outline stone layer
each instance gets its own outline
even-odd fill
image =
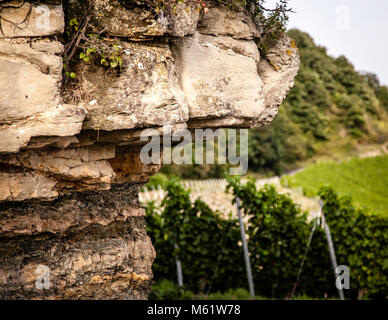
[[[112,186],[110,192],[98,191],[91,191],[63,196],[53,201],[45,202],[25,202],[22,207],[18,202],[9,202],[0,204],[0,299],[146,299],[151,285],[152,275],[151,266],[156,254],[145,228],[144,209],[140,207],[137,198],[140,184],[122,184]],[[42,274],[38,266],[46,266],[49,271],[49,289],[37,289],[36,284]]]

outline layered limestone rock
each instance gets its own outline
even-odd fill
[[[20,1],[0,1],[1,30],[0,35],[0,298],[67,299],[146,299],[152,284],[152,262],[156,254],[146,233],[144,213],[137,200],[138,189],[160,168],[160,164],[143,165],[140,156],[142,129],[153,128],[161,135],[167,130],[221,127],[251,127],[265,125],[272,121],[288,91],[299,68],[299,57],[295,42],[285,36],[269,51],[265,58],[261,56],[256,43],[260,41],[261,29],[246,12],[230,10],[210,2],[207,14],[191,1],[179,3],[173,12],[146,5],[152,1],[86,0],[68,0],[67,5],[70,17],[88,17],[91,29],[114,40],[122,50],[123,69],[114,75],[107,75],[106,70],[96,64],[77,64],[76,88],[83,93],[77,102],[63,98],[63,44],[58,40],[65,27],[61,1],[51,0],[39,4]]]
[[[243,11],[237,12],[225,9],[221,7],[213,7],[215,6],[209,8],[207,12],[198,23],[198,31],[203,34],[218,36],[229,36],[236,39],[251,40],[260,37],[261,31],[253,22],[252,18]]]
[[[256,45],[253,41],[245,40],[236,40],[230,37],[224,36],[213,37],[196,33],[195,35],[174,41],[174,49],[181,82],[189,107],[189,123],[194,123],[193,127],[210,127],[210,120],[219,120],[216,125],[249,127],[251,121],[255,120],[263,113],[265,106],[262,92],[263,88],[263,82],[257,71],[260,60],[260,55]],[[205,124],[200,123],[205,120]]]
[[[99,191],[91,191],[64,196],[50,202],[25,202],[22,207],[19,203],[9,202],[0,204],[1,215],[0,224],[0,294],[1,298],[24,299],[38,298],[45,299],[146,299],[148,294],[152,279],[151,266],[156,254],[146,231],[144,217],[144,210],[140,208],[137,199],[139,184],[114,185],[109,192]],[[44,276],[47,269],[49,285],[43,289],[36,285],[40,276]]]
[[[32,136],[72,136],[80,132],[86,113],[83,108],[64,104],[61,100],[60,93],[60,88],[62,76],[62,58],[63,46],[60,42],[47,39],[38,39],[30,41],[23,38],[0,39],[0,86],[1,90],[0,107],[0,152],[18,152],[21,147],[26,147]]]
[[[83,89],[90,92],[88,102],[82,105],[88,112],[88,116],[85,121],[84,128],[87,129],[108,131],[125,130],[148,127],[158,127],[164,123],[179,124],[184,124],[188,121],[189,113],[185,97],[178,82],[177,74],[170,49],[167,44],[144,44],[119,42],[124,51],[122,63],[126,66],[119,77],[110,82],[100,81],[105,71],[95,66],[86,66],[82,72],[83,84]]]
[[[181,37],[192,34],[196,31],[200,13],[198,5],[193,1],[178,2],[174,8],[174,12],[170,12],[161,8],[163,4],[153,0],[134,0],[130,1],[112,0],[69,0],[72,16],[80,18],[85,10],[90,12],[92,22],[96,31],[104,30],[111,35],[128,38],[136,40],[143,39],[153,39],[151,38],[167,35]],[[147,6],[147,4],[154,3],[154,6]],[[157,4],[157,10],[155,10]]]

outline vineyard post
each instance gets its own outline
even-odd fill
[[[255,296],[253,280],[250,262],[248,248],[246,239],[244,223],[240,209],[240,200],[237,196],[236,199],[236,203],[239,219],[240,228],[243,247],[245,262],[246,269],[248,281],[249,291],[251,296],[253,297]]]
[[[325,219],[324,213],[323,210],[323,205],[322,201],[320,201],[321,211],[322,221],[327,240],[330,257],[333,269],[334,269],[334,275],[336,279],[337,275],[336,271],[338,266],[337,263],[335,251],[334,246],[331,235],[330,229]],[[337,288],[339,293],[339,296],[341,300],[345,300],[343,289],[339,288]]]
[[[183,287],[183,276],[182,271],[181,262],[178,256],[175,256],[175,260],[177,269],[177,273],[178,285],[179,287]],[[175,248],[177,249],[179,248],[177,244],[175,242]]]

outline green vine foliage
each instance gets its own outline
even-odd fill
[[[224,291],[235,288],[246,288],[247,284],[238,222],[232,219],[224,219],[200,200],[190,203],[190,192],[183,189],[176,179],[166,185],[167,195],[160,208],[156,208],[153,202],[146,207],[147,215],[148,231],[158,252],[153,268],[156,281],[164,279],[176,282],[175,256],[181,260],[185,286],[194,293]],[[235,197],[239,197],[245,215],[249,215],[249,222],[246,230],[249,237],[248,243],[256,294],[267,297],[285,298],[289,295],[295,283],[314,222],[287,195],[279,194],[271,185],[257,191],[253,179],[244,185],[237,179],[230,179],[228,187]],[[345,291],[346,297],[355,300],[362,291],[370,298],[385,298],[388,294],[388,219],[354,208],[349,198],[338,196],[331,188],[325,187],[319,192],[323,201],[326,220],[330,226],[339,265],[347,265],[350,270],[350,290]],[[314,234],[301,277],[296,290],[296,295],[307,295],[314,298],[337,297],[334,274],[330,261],[325,235],[321,227],[317,227]]]
[[[218,213],[213,211],[203,202],[198,200],[191,204],[189,192],[184,190],[177,180],[172,180],[166,185],[167,195],[162,204],[163,210],[159,211],[151,201],[146,208],[147,230],[158,252],[153,268],[155,279],[165,279],[176,281],[176,271],[175,256],[181,260],[185,287],[194,292],[206,292],[210,288],[223,291],[231,287],[241,287],[244,272],[242,250],[238,245],[240,238],[239,227],[236,220],[230,219],[222,219]]]
[[[68,78],[75,79],[77,76],[74,71],[69,70],[71,66],[75,65],[77,59],[72,59],[78,57],[79,60],[86,64],[96,64],[104,67],[108,70],[113,70],[120,71],[123,66],[122,58],[124,51],[120,44],[117,40],[103,37],[99,34],[87,32],[89,31],[88,25],[85,26],[75,17],[70,19],[66,25],[66,31],[67,45],[71,44],[74,47],[70,47],[69,51],[74,50],[75,55],[72,53],[70,57],[66,54],[64,58],[64,67],[65,73]]]
[[[98,64],[102,65],[102,66],[114,69],[117,68],[122,68],[122,59],[123,49],[118,43],[114,41],[107,44],[106,40],[102,39],[102,38],[95,34],[88,34],[88,42],[79,55],[79,59],[83,60],[85,63],[89,63],[93,61]]]
[[[249,250],[251,254],[251,262],[254,275],[255,286],[261,295],[269,297],[286,297],[292,288],[297,276],[300,265],[303,258],[312,225],[307,222],[307,213],[302,211],[288,196],[277,193],[273,186],[267,186],[257,191],[254,179],[250,180],[244,185],[237,179],[230,179],[228,189],[232,191],[235,197],[240,198],[244,212],[250,217],[248,231],[249,237]],[[307,292],[317,297],[325,292]]]
[[[369,212],[362,209],[357,209],[353,206],[350,197],[339,197],[330,187],[322,187],[319,194],[324,202],[324,210],[326,218],[330,226],[339,264],[347,265],[350,270],[351,284],[351,292],[355,293],[357,290],[366,289],[370,296],[374,296],[384,298],[388,296],[388,221],[387,217]]]
[[[263,286],[261,294],[268,296],[284,296],[297,274],[312,226],[307,217],[287,196],[278,194],[273,187],[267,186],[261,190],[256,190],[255,184],[253,180],[244,185],[237,180],[231,180],[228,187],[233,190],[234,195],[240,197],[245,212],[251,216],[249,233],[251,237],[249,244],[255,271],[255,279],[257,286]],[[331,187],[323,187],[319,194],[324,203],[323,212],[330,227],[339,265],[345,265],[349,267],[351,288],[346,293],[348,298],[357,298],[359,292],[364,291],[372,298],[376,297],[385,298],[388,294],[388,219],[384,217],[354,207],[350,198],[346,197],[339,197]],[[329,258],[326,239],[323,231],[320,227],[314,234],[311,250],[308,255],[305,268],[298,288],[299,292],[313,297],[336,296],[335,280]]]

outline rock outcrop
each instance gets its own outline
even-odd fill
[[[247,13],[231,11],[219,5],[210,4],[206,15],[190,2],[178,4],[174,15],[145,5],[143,1],[95,0],[67,0],[69,13],[82,16],[86,7],[94,29],[116,38],[123,53],[123,70],[113,77],[107,78],[103,68],[91,64],[80,67],[78,85],[85,94],[77,103],[65,99],[61,93],[64,48],[58,37],[64,32],[65,24],[61,1],[52,0],[42,4],[14,1],[1,1],[0,60],[0,298],[67,299],[146,299],[152,283],[152,263],[156,254],[145,228],[144,211],[137,199],[137,193],[148,177],[160,169],[160,164],[146,165],[141,162],[139,152],[141,145],[139,137],[142,130],[152,127],[162,133],[163,125],[168,123],[172,129],[224,127],[238,127],[247,128],[266,125],[272,121],[288,91],[299,68],[299,55],[294,41],[286,37],[278,41],[265,58],[261,57],[256,42],[262,32]],[[39,284],[40,279],[48,280],[48,286],[42,288]]]

